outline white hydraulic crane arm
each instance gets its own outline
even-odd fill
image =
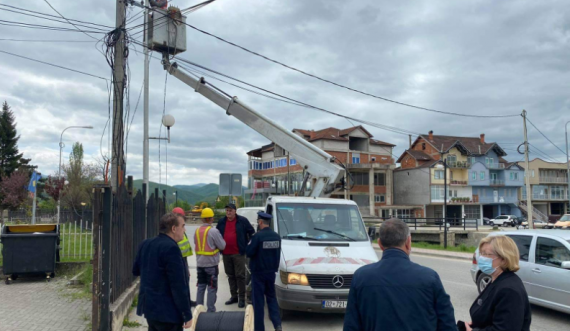
[[[178,69],[176,63],[171,63],[165,58],[164,67],[170,74],[191,87],[197,92],[220,107],[226,110],[226,114],[233,116],[265,137],[288,151],[307,172],[317,180],[312,186],[309,195],[313,197],[328,197],[334,190],[335,184],[340,182],[346,171],[334,162],[334,158],[330,155],[294,133],[277,124],[262,114],[249,107],[235,97],[232,98],[207,85],[203,77],[198,80]]]

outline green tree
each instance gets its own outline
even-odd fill
[[[101,180],[98,175],[100,174],[97,168],[93,165],[84,163],[84,152],[82,144],[76,141],[73,146],[69,160],[69,164],[63,166],[63,170],[64,176],[67,180],[67,184],[64,188],[62,193],[61,200],[63,206],[69,208],[79,211],[82,207],[81,203],[90,204],[92,199],[92,189],[93,185]]]
[[[215,205],[215,209],[224,209],[224,207],[228,204],[229,200],[229,197],[227,196],[223,196],[225,197],[219,197]],[[244,207],[244,202],[242,197],[235,197],[236,198],[238,199],[238,203],[236,205],[237,208]],[[232,200],[231,203],[234,203],[235,205],[235,201],[232,196]]]

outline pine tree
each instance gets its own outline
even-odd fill
[[[17,144],[20,137],[17,135],[15,119],[12,111],[5,100],[2,107],[2,111],[0,114],[0,181],[8,177],[17,169],[22,165],[22,160],[25,166],[30,161],[26,159],[22,159],[23,154],[19,152]]]

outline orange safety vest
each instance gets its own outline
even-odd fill
[[[199,255],[213,256],[219,252],[219,249],[215,249],[210,246],[207,241],[207,237],[208,233],[212,226],[207,227],[201,227],[197,229],[195,234],[196,246],[196,254]],[[202,238],[202,240],[199,239]]]

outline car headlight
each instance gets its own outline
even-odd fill
[[[292,273],[288,273],[280,270],[280,274],[281,280],[284,284],[298,285],[305,286],[309,286],[308,277],[304,274]]]

